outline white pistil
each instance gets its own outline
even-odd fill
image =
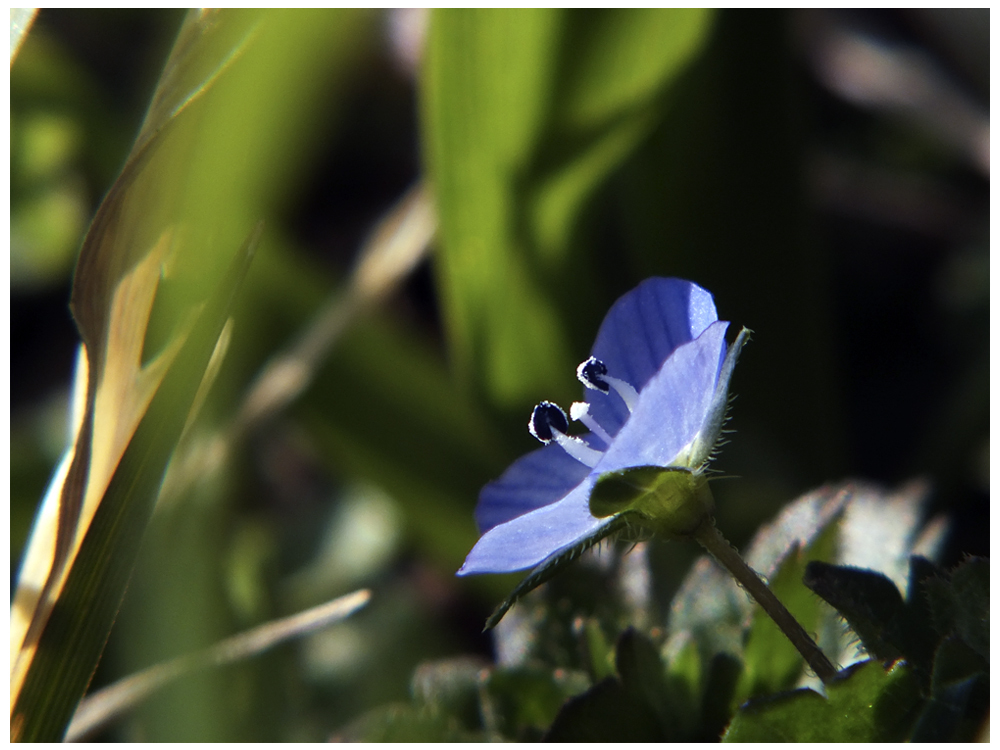
[[[609,446],[612,444],[612,438],[602,426],[590,415],[589,406],[586,402],[576,402],[571,405],[570,416],[574,421],[580,421]]]

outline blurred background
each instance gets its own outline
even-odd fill
[[[243,236],[256,218],[266,219],[265,239],[239,300],[231,347],[197,426],[207,435],[234,415],[257,371],[310,327],[324,303],[344,298],[358,254],[376,223],[418,182],[429,179],[440,225],[429,254],[377,305],[352,314],[301,397],[245,435],[221,467],[159,505],[94,685],[362,586],[373,589],[371,605],[344,623],[245,663],[188,678],[159,693],[101,737],[122,740],[320,740],[375,706],[407,699],[414,669],[427,660],[468,655],[489,663],[493,647],[481,624],[518,577],[457,580],[453,574],[478,535],[471,517],[479,488],[534,444],[523,425],[534,402],[579,398],[572,368],[586,356],[603,314],[616,298],[650,275],[685,276],[713,292],[721,317],[755,331],[735,375],[730,441],[714,466],[733,478],[715,483],[719,525],[737,547],[791,499],[826,482],[859,477],[891,487],[921,477],[932,488],[926,516],[946,514],[951,524],[942,564],[989,552],[989,10],[733,11],[687,15],[616,11],[434,15],[411,9],[246,15],[231,23],[259,29],[243,83],[206,102],[203,128],[219,137],[187,158],[221,153],[211,170],[247,200],[207,205],[197,225]],[[78,338],[68,306],[75,257],[90,220],[132,147],[184,15],[182,11],[42,10],[11,71],[11,581],[40,498],[66,444],[69,390]],[[697,550],[661,542],[650,547],[663,610]],[[186,299],[197,273],[181,270],[164,284],[166,298]],[[153,318],[146,346],[165,336]]]

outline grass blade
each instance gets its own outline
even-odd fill
[[[170,682],[193,671],[228,664],[257,655],[285,641],[302,636],[346,619],[367,604],[371,596],[369,590],[360,590],[291,616],[269,622],[224,640],[202,651],[185,655],[156,665],[118,681],[87,696],[80,703],[67,730],[66,741],[78,741],[117,718],[144,700],[151,694]]]
[[[11,740],[34,741],[59,741],[95,669],[125,591],[144,530],[154,506],[163,474],[185,423],[201,381],[228,318],[236,293],[245,275],[262,230],[259,224],[237,255],[215,294],[206,302],[198,320],[160,385],[121,459],[94,514],[59,597],[42,627],[20,690],[15,695],[11,719]]]

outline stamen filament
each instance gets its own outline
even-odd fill
[[[638,398],[638,393],[631,385],[624,381],[605,374],[604,379],[618,394],[622,399],[630,413],[633,411]]]
[[[603,452],[590,447],[578,438],[553,430],[553,439],[573,458],[590,468],[594,468],[603,456]]]
[[[581,439],[567,435],[568,423],[565,414],[559,406],[551,402],[542,401],[533,410],[528,426],[530,433],[540,441],[544,443],[557,442],[564,451],[576,460],[590,468],[594,468],[603,456],[603,452],[590,447]]]

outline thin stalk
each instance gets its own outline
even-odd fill
[[[800,653],[813,671],[824,683],[828,683],[837,673],[836,669],[800,624],[777,598],[755,571],[749,567],[736,550],[722,535],[716,527],[713,518],[709,517],[690,535],[697,541],[721,564],[727,569],[771,618]]]

